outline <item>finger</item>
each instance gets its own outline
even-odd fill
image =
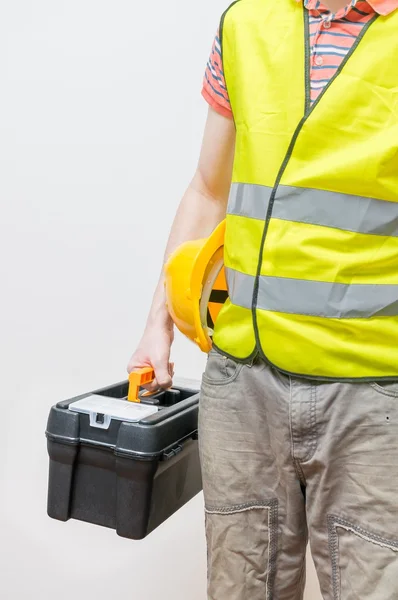
[[[145,384],[141,387],[144,388],[148,393],[149,394],[153,394],[158,392],[162,390],[162,386],[159,384],[157,379],[155,378],[151,383]],[[175,364],[171,363],[168,369],[171,381],[173,377],[174,377],[174,365]],[[172,380],[171,383],[170,388],[172,384]]]
[[[158,394],[160,390],[160,388],[157,388],[157,389],[153,391],[145,390],[141,393],[140,394],[141,398],[144,398],[151,397]]]
[[[170,377],[173,378],[174,374],[174,364],[173,362],[169,362],[168,369]]]
[[[163,361],[152,365],[154,366],[155,374],[158,386],[164,389],[171,387],[172,383],[172,378],[169,371],[169,365],[168,361]]]
[[[152,393],[158,391],[159,391],[160,387],[159,382],[158,384],[156,377],[153,381],[147,384],[142,385],[142,389],[143,388],[149,392]]]

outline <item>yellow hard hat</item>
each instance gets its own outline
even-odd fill
[[[202,351],[209,352],[212,346],[211,337],[213,333],[214,324],[222,307],[228,296],[223,257],[225,229],[225,219],[213,232],[209,238],[190,241],[183,244],[172,253],[165,265],[165,277],[166,299],[169,312],[175,324],[181,332],[198,345]]]

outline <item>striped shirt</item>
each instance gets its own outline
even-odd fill
[[[398,9],[398,0],[350,0],[346,7],[333,14],[320,0],[304,0],[305,6],[309,11],[310,59],[311,100],[313,103],[336,72],[345,57],[355,42],[363,28],[376,14],[386,15]],[[219,32],[217,32],[206,69],[203,82],[202,94],[206,101],[218,112],[227,117],[232,118],[232,113],[224,76]],[[299,2],[303,0],[294,0]]]

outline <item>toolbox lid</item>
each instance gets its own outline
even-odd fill
[[[88,414],[90,419],[90,426],[102,429],[108,429],[112,419],[128,422],[137,422],[157,412],[159,407],[155,406],[141,404],[95,394],[90,395],[69,405],[69,410],[80,413]]]
[[[127,401],[129,381],[123,381],[67,400],[60,401],[52,407],[48,419],[46,435],[50,443],[59,443],[71,445],[92,445],[113,450],[116,455],[127,456],[138,459],[150,460],[167,454],[186,440],[197,437],[199,397],[197,386],[193,387],[177,386],[161,393],[158,399],[156,394],[139,403]]]

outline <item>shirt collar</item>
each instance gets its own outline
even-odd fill
[[[388,15],[398,9],[398,0],[367,0],[368,4],[371,6],[374,11],[380,15],[384,16]],[[311,0],[307,0],[306,4],[307,4],[309,9],[313,8],[313,4],[316,4]],[[305,0],[295,0],[298,2],[302,2]],[[347,0],[348,5],[349,0]]]
[[[376,12],[381,15],[385,16],[389,14],[398,9],[398,0],[367,0],[369,4],[374,10]]]

